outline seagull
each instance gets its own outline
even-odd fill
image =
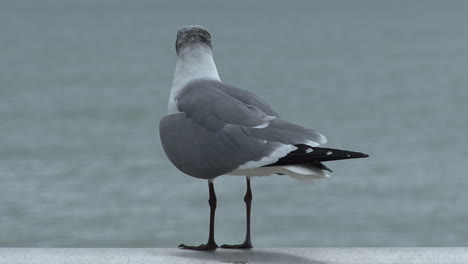
[[[177,57],[173,82],[169,98],[167,115],[162,118],[159,125],[161,143],[168,158],[176,168],[187,175],[208,181],[210,214],[209,237],[207,243],[197,246],[179,245],[181,249],[198,250],[214,250],[218,247],[214,235],[215,214],[217,203],[213,180],[222,175],[237,175],[246,177],[247,189],[244,198],[246,206],[246,237],[242,244],[223,244],[221,248],[234,249],[247,249],[252,248],[250,233],[250,218],[252,198],[250,176],[286,175],[298,180],[304,181],[329,177],[332,171],[321,162],[328,161],[369,157],[363,153],[336,149],[317,147],[327,142],[326,137],[314,130],[303,127],[285,120],[264,100],[251,92],[223,83],[220,78],[213,58],[211,36],[205,28],[196,25],[183,27],[178,30],[175,46]]]

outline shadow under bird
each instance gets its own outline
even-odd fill
[[[193,177],[208,180],[210,216],[209,238],[207,243],[197,246],[180,245],[179,248],[195,250],[215,250],[218,246],[215,241],[214,234],[215,211],[217,204],[213,181],[216,177],[223,175],[246,175],[247,189],[244,199],[246,206],[246,223],[247,227],[245,241],[236,245],[222,245],[221,248],[252,248],[250,233],[250,213],[252,198],[250,176],[286,175],[299,180],[317,179],[329,176],[331,170],[322,163],[326,161],[369,157],[363,153],[327,148],[317,147],[327,142],[326,137],[314,130],[297,125],[280,118],[278,114],[266,101],[252,93],[226,84],[221,81],[213,58],[210,33],[201,26],[187,26],[178,30],[175,48],[177,55],[176,67],[168,105],[168,114],[161,119],[159,128],[162,145],[169,160],[182,172]]]

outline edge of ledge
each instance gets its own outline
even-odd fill
[[[0,264],[27,264],[31,263],[38,264],[68,264],[79,264],[83,263],[110,264],[175,263],[224,263],[241,264],[264,263],[311,263],[315,264],[336,263],[378,263],[382,264],[389,263],[425,263],[461,263],[468,264],[468,247],[450,247],[439,248],[433,247],[421,248],[417,247],[411,248],[388,248],[354,247],[352,248],[256,248],[249,250],[232,250],[220,249],[210,252],[204,252],[185,250],[174,248],[0,248]]]

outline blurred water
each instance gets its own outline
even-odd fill
[[[168,163],[160,145],[157,126],[166,109],[175,60],[174,45],[176,30],[183,25],[200,23],[212,32],[215,57],[221,77],[226,82],[252,91],[269,100],[284,117],[322,132],[330,139],[327,146],[362,151],[371,154],[370,159],[328,163],[335,172],[332,178],[307,186],[281,176],[253,179],[253,241],[255,246],[467,246],[468,194],[467,164],[468,100],[468,3],[461,1],[307,1],[290,3],[286,1],[225,2],[211,1],[117,1],[1,0],[0,9],[0,246],[81,247],[173,247],[181,243],[202,243],[208,235],[207,182],[185,176]],[[244,235],[244,178],[223,177],[215,181],[218,198],[216,236],[219,243],[241,242]]]

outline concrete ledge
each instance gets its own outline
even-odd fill
[[[31,263],[38,264],[76,264],[80,263],[94,264],[130,264],[185,263],[223,263],[240,264],[263,263],[313,263],[317,264],[328,263],[357,263],[361,264],[372,263],[403,263],[407,264],[414,263],[448,263],[453,264],[457,263],[464,264],[468,263],[468,248],[266,248],[247,250],[218,250],[214,252],[199,252],[183,250],[175,248],[121,248],[0,248],[0,264],[27,264]]]

